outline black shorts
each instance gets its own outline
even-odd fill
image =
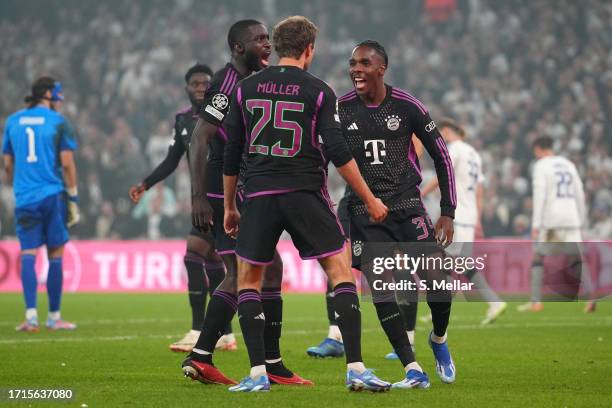
[[[214,245],[214,237],[212,233],[212,231],[203,232],[196,228],[192,226],[190,230],[188,235],[191,235],[199,238],[205,241],[211,245],[211,246]]]
[[[247,199],[242,206],[240,226],[236,249],[236,254],[246,262],[258,265],[266,265],[272,262],[275,248],[282,233],[285,229],[291,236],[292,240],[302,259],[313,259],[327,257],[343,251],[345,243],[343,231],[328,195],[312,191],[297,191],[289,193],[273,195],[263,195]]]
[[[236,240],[225,233],[224,226],[224,198],[219,195],[210,195],[209,193],[208,198],[209,202],[213,210],[213,218],[212,233],[214,240],[215,251],[220,255],[232,254],[235,253],[236,244]],[[242,189],[237,190],[237,205],[240,212],[242,205],[244,199]]]
[[[399,243],[397,249],[409,253],[414,252],[414,243],[423,243],[423,247],[429,252],[443,251],[443,247],[437,246],[434,228],[431,220],[428,215],[417,215],[406,210],[398,210],[389,213],[384,222],[378,224],[371,222],[368,215],[351,216],[350,229],[350,234],[352,245],[352,266],[357,269],[361,269],[361,264],[368,261],[362,255],[365,243]],[[379,256],[373,253],[369,253],[368,258]]]
[[[350,214],[348,206],[349,201],[349,197],[345,194],[340,201],[337,208],[337,214],[344,232],[345,237],[347,240],[350,239]]]

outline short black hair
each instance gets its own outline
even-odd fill
[[[243,40],[248,28],[254,25],[263,25],[263,23],[257,20],[253,19],[246,19],[244,20],[240,20],[236,22],[231,26],[229,30],[227,39],[230,50],[233,50],[233,45]]]
[[[552,150],[554,144],[554,140],[551,137],[547,136],[543,136],[536,138],[532,144],[533,148],[537,147],[542,149],[551,150]]]
[[[26,96],[24,99],[24,102],[28,103],[30,107],[32,107],[39,103],[44,98],[47,91],[51,91],[55,86],[56,80],[52,78],[47,76],[43,76],[34,81],[31,87],[31,94]]]
[[[355,48],[362,47],[362,46],[371,48],[372,49],[379,55],[384,59],[384,63],[388,68],[388,56],[386,51],[384,47],[377,41],[368,39],[357,44]]]
[[[189,68],[186,74],[185,75],[185,82],[188,83],[192,75],[196,73],[204,73],[212,77],[213,76],[213,72],[211,68],[207,65],[205,64],[196,63],[196,64]]]

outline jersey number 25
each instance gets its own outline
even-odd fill
[[[301,149],[303,130],[299,123],[291,120],[284,119],[284,115],[285,111],[304,112],[304,103],[285,101],[274,101],[263,99],[250,99],[246,101],[246,109],[253,115],[255,115],[255,110],[261,111],[261,115],[253,127],[249,144],[249,153],[285,157],[293,157],[298,154]],[[275,129],[280,130],[292,131],[292,142],[290,146],[282,146],[282,140],[275,141],[268,141],[267,145],[258,140],[262,134],[262,131],[268,126],[271,121]]]

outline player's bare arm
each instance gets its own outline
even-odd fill
[[[193,134],[190,149],[190,169],[192,181],[192,222],[195,227],[204,230],[208,229],[208,225],[212,216],[212,209],[207,199],[205,183],[207,158],[210,139],[216,134],[218,127],[202,119],[198,119]]]
[[[415,134],[420,140],[430,156],[433,160],[441,193],[441,199],[440,203],[441,211],[441,215],[435,226],[435,234],[436,238],[441,245],[447,246],[452,243],[454,232],[453,224],[454,210],[456,206],[456,192],[454,182],[454,174],[450,157],[446,148],[445,142],[435,124],[427,112],[419,116],[420,124],[415,132]]]
[[[7,179],[9,184],[12,184],[13,180],[13,176],[14,164],[13,156],[6,154],[2,156],[4,157],[4,159],[5,173],[6,171]]]
[[[223,175],[224,191],[224,228],[227,234],[234,238],[237,236],[239,229],[240,214],[237,208],[236,201],[236,193],[238,178],[236,175]]]
[[[433,178],[433,179],[429,181],[426,185],[421,191],[421,197],[425,197],[434,191],[439,185],[437,178]]]
[[[147,190],[159,182],[165,179],[175,171],[184,153],[184,147],[176,131],[173,143],[169,147],[166,157],[164,159],[144,180],[137,184],[130,187],[129,192],[129,196],[133,203],[138,203],[146,191]]]

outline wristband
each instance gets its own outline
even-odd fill
[[[76,186],[72,187],[65,188],[68,195],[68,199],[71,201],[76,202],[78,201],[78,191]]]

